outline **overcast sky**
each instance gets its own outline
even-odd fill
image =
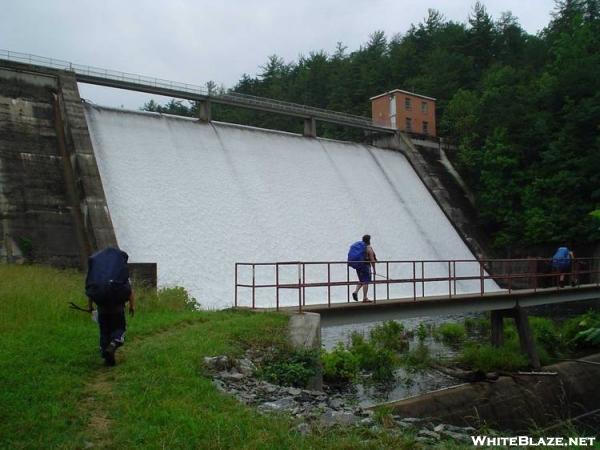
[[[255,76],[270,54],[278,54],[288,63],[313,50],[334,51],[338,40],[352,51],[368,40],[369,34],[376,30],[383,30],[390,37],[397,33],[404,33],[412,23],[418,23],[426,16],[428,8],[438,9],[450,20],[465,22],[475,1],[449,0],[410,1],[406,0],[269,0],[253,1],[231,0],[226,2],[195,0],[146,1],[136,0],[2,0],[0,11],[0,48],[66,60],[77,63],[201,85],[211,80],[228,87],[234,86],[244,72]],[[512,11],[527,32],[536,33],[548,24],[554,5],[554,0],[488,0],[483,2],[495,20],[504,11]],[[136,109],[148,99],[147,95],[81,84],[81,96],[100,104]]]

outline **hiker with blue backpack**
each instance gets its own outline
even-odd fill
[[[94,313],[94,303],[97,308],[97,318],[100,334],[100,351],[106,365],[115,366],[115,352],[124,342],[126,328],[125,305],[129,301],[129,312],[132,317],[135,311],[135,302],[134,293],[129,279],[128,254],[118,248],[107,248],[93,254],[88,261],[88,270],[85,288],[88,299],[88,308],[90,313]]]
[[[368,285],[372,280],[372,276],[376,276],[376,266],[377,258],[371,246],[371,235],[364,235],[361,241],[358,241],[351,245],[348,254],[348,265],[356,270],[359,281],[355,290],[352,294],[353,301],[358,301],[358,293],[362,287],[363,290],[363,302],[371,302],[368,298]]]
[[[555,271],[559,272],[559,279],[558,283],[560,287],[564,287],[565,283],[565,274],[572,272],[572,265],[574,258],[574,253],[565,245],[558,248],[552,258],[552,266]],[[571,284],[575,285],[574,284],[574,280],[571,280]]]

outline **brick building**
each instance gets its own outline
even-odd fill
[[[403,131],[428,135],[432,136],[436,136],[435,103],[436,99],[402,90],[398,89],[393,90],[370,98],[372,105],[372,119],[375,123]]]

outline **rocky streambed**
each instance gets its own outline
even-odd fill
[[[412,432],[418,441],[432,443],[441,439],[451,439],[466,443],[472,442],[469,436],[477,431],[471,427],[462,427],[432,422],[418,418],[395,416],[386,417],[384,424],[376,418],[375,412],[369,408],[360,406],[355,393],[348,391],[340,391],[326,385],[321,391],[272,384],[256,377],[257,367],[249,357],[235,359],[224,355],[212,357],[205,357],[203,363],[215,386],[221,392],[232,395],[242,403],[255,407],[263,414],[286,413],[297,420],[296,430],[301,434],[309,434],[312,430],[338,426],[353,426],[369,428],[372,432],[399,433]]]

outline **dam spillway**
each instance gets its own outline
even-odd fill
[[[234,262],[344,260],[349,245],[366,233],[373,235],[373,245],[379,260],[402,259],[475,259],[472,254],[404,156],[399,152],[361,144],[303,137],[295,134],[165,115],[100,107],[86,103],[85,113],[117,240],[133,261],[157,261],[160,286],[179,285],[185,287],[203,308],[226,308],[234,303]],[[479,282],[458,282],[457,291],[462,293],[479,291]],[[406,296],[413,286],[394,286],[396,296]],[[447,286],[428,287],[428,295],[447,292]],[[323,302],[318,293],[307,294],[307,302]],[[258,306],[274,306],[265,296],[259,299]],[[346,299],[345,288],[336,295],[341,301]],[[294,303],[294,293],[281,301]],[[272,275],[258,273],[257,282]],[[490,281],[486,291],[497,287]],[[293,279],[294,273],[282,274]],[[445,267],[438,267],[441,276]]]

